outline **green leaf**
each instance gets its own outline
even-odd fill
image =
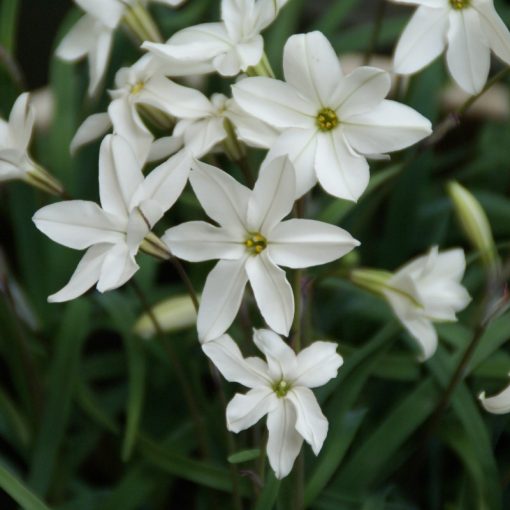
[[[232,464],[244,463],[249,461],[254,460],[260,457],[260,449],[250,449],[248,450],[244,450],[233,454],[228,457],[228,462]]]
[[[264,487],[255,506],[255,510],[270,510],[274,508],[279,492],[281,484],[281,480],[277,480],[272,470],[268,474]]]
[[[83,343],[86,338],[91,324],[90,317],[90,307],[87,299],[79,299],[67,305],[62,321],[61,327],[55,339],[55,351],[49,374],[49,382],[47,394],[47,402],[44,412],[42,424],[36,439],[34,454],[30,468],[29,483],[38,494],[45,495],[48,491],[56,464],[60,446],[64,438],[71,410],[71,403],[75,391],[80,357]]]
[[[14,475],[4,466],[0,463],[0,487],[14,500],[20,505],[23,510],[50,510],[48,506],[42,501],[26,487],[21,480]]]

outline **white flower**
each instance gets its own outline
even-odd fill
[[[394,70],[400,74],[411,74],[425,67],[446,49],[446,57],[447,65],[452,77],[462,89],[471,94],[476,94],[481,91],[486,82],[490,66],[490,49],[506,63],[510,65],[510,33],[496,11],[492,0],[393,0],[400,3],[411,4],[419,6],[400,38],[394,55]]]
[[[75,24],[59,45],[56,52],[57,56],[65,61],[74,62],[87,57],[89,61],[89,72],[90,76],[89,95],[93,95],[97,92],[107,68],[110,57],[114,32],[122,21],[127,9],[137,4],[139,0],[75,0],[76,4],[84,10],[86,14]],[[153,0],[171,6],[177,6],[184,0]],[[148,0],[143,0],[140,5],[146,5]]]
[[[249,280],[259,308],[267,324],[278,333],[288,335],[294,314],[294,303],[292,289],[280,265],[293,268],[302,268],[331,262],[347,253],[360,244],[341,228],[317,221],[301,219],[282,220],[292,210],[295,194],[294,170],[286,157],[281,157],[262,167],[253,192],[219,169],[196,161],[190,175],[190,181],[194,191],[209,217],[219,223],[219,227],[200,221],[189,222],[170,229],[165,234],[163,239],[176,257],[195,262],[213,259],[220,259],[207,278],[202,296],[197,322],[198,333],[200,341],[209,341],[223,334],[233,322],[239,308],[247,281]]]
[[[8,122],[0,118],[0,182],[19,179],[50,193],[57,194],[62,193],[62,185],[39,165],[33,161],[28,151],[35,120],[35,113],[33,108],[30,104],[30,97],[28,93],[23,93],[17,99],[12,108]]]
[[[423,353],[422,359],[426,360],[433,355],[437,347],[437,334],[432,323],[438,321],[456,321],[456,313],[464,309],[469,303],[471,299],[467,291],[460,283],[465,271],[465,256],[462,249],[454,249],[439,253],[437,247],[433,247],[427,255],[418,258],[404,266],[388,279],[383,288],[383,292],[397,316],[407,330],[417,341]]]
[[[79,128],[71,144],[71,152],[74,152],[84,145],[103,136],[113,127],[114,132],[127,140],[134,151],[139,162],[144,162],[148,159],[162,159],[177,151],[183,145],[179,137],[166,137],[153,148],[154,138],[152,133],[146,126],[140,115],[140,108],[148,108],[153,117],[160,116],[169,123],[170,119],[164,116],[172,115],[166,104],[171,100],[173,92],[172,83],[166,76],[171,75],[187,74],[187,67],[181,64],[179,67],[163,64],[151,55],[144,55],[132,67],[119,69],[115,79],[116,90],[109,91],[112,99],[107,112],[94,114],[87,118]]]
[[[252,115],[281,130],[281,134],[268,155],[269,160],[285,153],[289,156],[295,167],[297,176],[297,196],[301,196],[315,185],[318,179],[323,188],[334,196],[355,201],[365,189],[369,180],[369,167],[365,157],[374,156],[408,147],[431,133],[430,122],[412,109],[402,104],[384,99],[390,89],[390,79],[388,73],[376,68],[360,67],[347,76],[343,76],[337,56],[328,40],[319,32],[291,36],[284,48],[284,71],[286,82],[264,77],[247,78],[233,86],[233,94],[240,107]]]
[[[230,120],[237,130],[238,136],[249,144],[257,147],[268,148],[278,135],[277,131],[240,110],[236,103],[222,94],[215,94],[209,99],[198,90],[171,82],[167,85],[168,93],[165,98],[165,104],[168,112],[179,119],[172,134],[177,138],[181,137],[185,148],[197,159],[201,158],[208,153],[218,144],[223,141],[229,136],[225,124],[226,120]]]
[[[100,207],[94,202],[75,200],[48,205],[37,212],[33,219],[38,229],[55,241],[65,246],[80,250],[87,249],[69,283],[57,293],[49,297],[49,302],[60,302],[76,298],[85,292],[97,282],[97,289],[101,292],[117,288],[129,280],[138,269],[135,258],[140,246],[155,224],[176,201],[186,184],[190,166],[186,153],[180,153],[155,169],[144,179],[140,165],[126,141],[119,136],[109,134],[101,144],[99,168]]]
[[[483,392],[478,396],[484,408],[489,412],[495,414],[504,414],[510,412],[510,385],[498,394],[492,397],[486,397],[485,392]]]
[[[164,44],[145,42],[142,47],[150,50],[163,57],[204,64],[203,73],[215,70],[225,76],[233,76],[259,63],[263,55],[264,42],[260,32],[274,21],[280,9],[286,4],[287,0],[221,0],[221,12],[222,22],[206,23],[184,29],[176,33]]]
[[[268,441],[267,452],[270,464],[279,480],[288,475],[301,448],[303,439],[310,444],[316,456],[320,452],[328,430],[328,421],[324,416],[314,395],[310,388],[322,386],[335,377],[344,360],[336,352],[337,344],[329,342],[316,341],[296,355],[292,349],[274,332],[267,330],[254,330],[254,342],[266,358],[267,362],[256,357],[244,358],[238,347],[231,337],[226,335],[203,345],[202,349],[228,381],[239,383],[251,389],[247,394],[236,394],[227,406],[227,429],[236,433],[252,426],[267,414]]]

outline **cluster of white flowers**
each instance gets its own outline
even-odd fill
[[[142,44],[149,52],[131,67],[118,70],[107,113],[92,114],[78,129],[71,150],[104,136],[99,157],[99,204],[74,199],[42,207],[34,216],[36,227],[57,243],[74,249],[87,250],[68,284],[48,299],[58,302],[77,298],[95,285],[102,292],[120,287],[137,272],[136,254],[150,245],[164,255],[192,262],[219,259],[206,280],[196,323],[203,350],[227,379],[251,388],[247,395],[236,395],[227,408],[227,427],[235,433],[252,426],[267,413],[269,461],[279,479],[290,472],[304,439],[317,455],[327,434],[328,425],[310,388],[321,386],[335,376],[343,361],[332,342],[315,342],[297,354],[279,335],[289,336],[295,315],[294,293],[281,266],[296,269],[334,262],[360,244],[341,227],[299,217],[288,219],[297,201],[318,183],[332,196],[356,202],[366,189],[370,179],[368,158],[387,158],[386,154],[413,145],[431,134],[431,123],[411,107],[386,99],[390,89],[390,74],[374,67],[360,67],[345,76],[333,47],[321,32],[293,35],[286,43],[283,55],[284,82],[274,78],[266,58],[261,31],[273,22],[287,0],[221,0],[221,22],[202,24],[179,31],[164,44],[156,37]],[[421,5],[397,46],[394,69],[401,73],[413,73],[434,59],[448,43],[447,62],[455,80],[471,94],[481,89],[487,77],[490,47],[501,59],[510,62],[510,35],[488,0],[400,0]],[[435,247],[430,253],[381,278],[358,274],[358,284],[377,289],[386,297],[398,318],[419,343],[426,359],[434,353],[438,339],[431,322],[451,320],[471,299],[460,283],[466,266],[462,249],[439,253]],[[114,31],[122,22],[149,35],[144,0],[75,0],[86,13],[62,41],[56,54],[70,62],[88,55],[90,66],[90,93],[97,92],[107,66]],[[26,94],[17,100],[8,123],[0,122],[0,180],[37,174],[27,152],[33,121]],[[238,315],[248,280],[262,317],[271,330],[255,330],[254,341],[268,361],[243,357],[236,343],[225,333]],[[223,171],[199,160],[222,149],[233,161],[241,161],[247,146],[268,150],[252,190]],[[160,241],[151,230],[180,197],[188,181],[203,209],[215,224],[195,220],[168,229]],[[222,76],[238,76],[230,97],[218,93],[209,98],[198,90],[178,84],[170,78],[217,71]],[[151,161],[164,161],[144,177],[143,168]],[[167,135],[156,140],[154,126]],[[158,0],[174,7],[180,0]]]

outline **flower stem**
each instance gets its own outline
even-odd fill
[[[372,56],[376,49],[383,22],[386,6],[386,0],[379,0],[376,11],[375,16],[373,27],[369,44],[365,53],[363,61],[363,65],[367,65],[370,63]]]
[[[182,390],[190,412],[195,428],[201,452],[203,457],[211,457],[211,453],[208,445],[206,429],[197,403],[192,389],[188,382],[185,371],[179,359],[170,342],[165,342],[165,334],[146,297],[143,291],[136,281],[133,278],[130,283],[142,306],[142,307],[149,317],[160,340],[166,352]]]
[[[266,54],[264,53],[259,63],[254,66],[249,67],[246,71],[246,74],[251,77],[260,76],[266,77],[275,78],[275,74],[271,66]]]
[[[164,41],[156,24],[144,5],[143,6],[138,0],[134,5],[127,7],[123,20],[126,26],[141,42],[148,41],[160,43]]]

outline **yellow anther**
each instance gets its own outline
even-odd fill
[[[461,10],[470,6],[470,0],[450,0],[450,4],[453,9],[457,10]]]
[[[131,94],[136,95],[141,92],[144,88],[145,87],[145,83],[143,82],[139,82],[132,86],[131,89]]]
[[[255,254],[259,254],[264,251],[267,246],[267,242],[266,238],[259,233],[255,233],[250,235],[245,241],[245,245],[251,253]]]
[[[316,123],[318,127],[321,131],[329,131],[337,127],[339,123],[338,117],[335,111],[330,108],[324,108],[318,112],[316,119]]]

